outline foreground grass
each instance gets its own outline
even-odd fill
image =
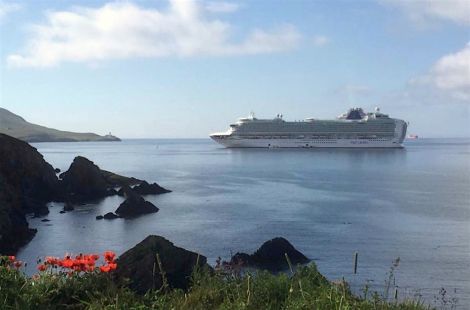
[[[250,275],[217,274],[206,270],[197,270],[193,273],[191,288],[187,291],[165,288],[149,292],[143,296],[137,295],[123,285],[118,286],[112,280],[110,274],[102,274],[96,273],[67,275],[47,272],[31,278],[27,277],[20,271],[0,266],[0,309],[196,309],[420,309],[430,309],[417,301],[386,302],[377,295],[365,300],[352,295],[346,285],[336,285],[329,282],[318,272],[315,265],[310,266],[298,268],[294,275],[281,274],[275,275],[265,272],[260,272]]]

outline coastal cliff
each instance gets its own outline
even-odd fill
[[[93,141],[120,141],[120,139],[112,135],[101,136],[94,133],[80,133],[64,131],[54,129],[30,123],[21,117],[3,108],[0,108],[0,133],[2,133],[19,139],[28,142],[70,142]]]
[[[44,160],[43,156],[33,147],[24,141],[0,133],[0,254],[12,254],[34,237],[36,230],[30,228],[26,219],[26,214],[33,214],[38,217],[49,213],[47,203],[53,201],[65,203],[63,212],[74,210],[73,204],[82,204],[118,194],[117,187],[125,188],[133,194],[134,199],[127,199],[119,209],[122,217],[130,217],[159,211],[158,208],[143,199],[138,193],[134,193],[130,186],[146,194],[160,194],[170,192],[156,183],[151,184],[135,178],[122,176],[102,169],[86,158],[77,155],[68,170],[61,174],[59,179],[54,168]]]
[[[34,235],[36,231],[34,229],[30,229],[25,217],[25,213],[33,213],[37,215],[48,213],[47,202],[54,200],[58,197],[58,180],[55,174],[53,167],[45,161],[43,157],[35,148],[24,142],[0,133],[0,253],[11,253],[29,241]]]

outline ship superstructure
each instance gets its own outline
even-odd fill
[[[342,114],[333,120],[319,120],[312,118],[308,118],[302,121],[285,121],[280,113],[273,119],[257,119],[252,112],[249,117],[241,118],[235,123],[230,125],[229,131],[209,135],[213,140],[227,147],[255,147],[274,148],[278,147],[303,148],[326,147],[371,147],[400,148],[406,135],[407,123],[403,120],[391,118],[387,115],[380,112],[380,108],[376,108],[374,112],[366,113],[360,108],[352,108],[346,113]]]

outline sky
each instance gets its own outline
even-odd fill
[[[409,122],[409,132],[424,137],[470,137],[470,0],[427,0],[291,1],[263,0],[249,1],[171,0],[95,1],[87,0],[65,1],[0,1],[0,106],[20,115],[31,122],[63,130],[105,134],[110,132],[122,138],[204,138],[213,132],[225,131],[229,124],[253,111],[258,118],[271,118],[280,113],[288,120],[299,120],[309,117],[331,119],[352,107],[362,107],[367,111],[379,106],[382,112]]]

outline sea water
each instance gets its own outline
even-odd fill
[[[62,143],[39,143],[34,145],[55,168],[67,170],[74,157],[80,155],[92,160],[102,169],[158,183],[174,192],[145,198],[160,208],[160,212],[128,220],[97,221],[95,217],[115,210],[124,199],[115,195],[95,203],[75,207],[74,211],[60,215],[63,204],[51,204],[49,222],[29,218],[30,225],[39,230],[34,239],[18,253],[19,259],[28,262],[27,273],[35,273],[36,259],[49,255],[62,256],[66,253],[100,253],[110,249],[121,254],[151,234],[164,236],[176,245],[205,255],[212,265],[219,256],[226,260],[237,251],[252,253],[265,241],[278,236],[286,237],[293,245],[316,263],[320,271],[331,280],[345,278],[359,295],[364,286],[383,295],[392,262],[399,257],[400,262],[393,275],[392,289],[398,287],[399,297],[420,297],[433,305],[442,287],[448,292],[444,299],[458,298],[458,304],[464,308],[470,305],[470,139],[421,139],[405,142],[405,149],[226,149],[207,139],[196,140],[126,140],[122,142]],[[358,251],[358,273],[353,275],[353,254]]]

